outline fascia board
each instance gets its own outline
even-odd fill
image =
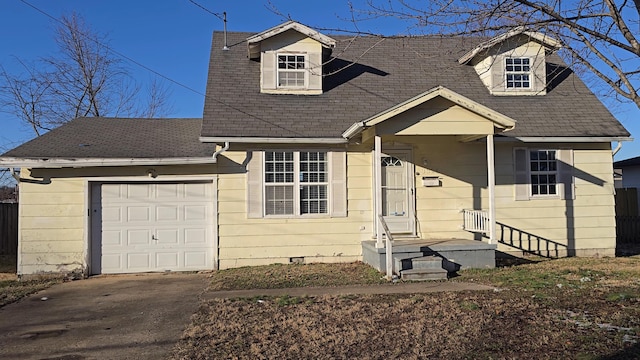
[[[212,137],[202,136],[198,139],[204,143],[216,143],[220,142],[241,143],[254,143],[277,144],[343,144],[347,143],[347,140],[343,138],[289,138],[249,137]]]
[[[217,162],[212,157],[186,158],[38,158],[0,157],[0,166],[11,168],[25,167],[28,168],[63,168],[67,167],[71,168],[88,167],[126,166],[149,165],[179,165],[202,164],[213,164]]]

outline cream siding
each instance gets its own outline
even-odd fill
[[[545,47],[534,41],[530,41],[527,36],[520,35],[501,43],[488,51],[485,57],[473,65],[476,72],[487,88],[495,95],[542,95],[546,94],[546,74]],[[531,77],[532,85],[530,89],[506,89],[504,69],[504,62],[506,57],[529,57],[532,61],[531,65],[532,75]]]
[[[305,262],[333,262],[361,260],[361,241],[371,239],[372,214],[371,209],[371,152],[349,152],[347,158],[347,181],[348,211],[346,217],[312,216],[296,217],[248,218],[246,212],[247,179],[245,172],[247,151],[230,151],[224,154],[232,161],[219,168],[219,200],[220,268],[280,262],[289,262],[291,257],[304,257]]]
[[[545,148],[552,149],[567,148],[567,144],[530,144],[497,142],[496,147],[496,211],[497,221],[512,228],[518,234],[546,239],[562,244],[565,251],[567,245],[575,248],[578,255],[613,255],[615,250],[615,227],[611,149],[608,144],[576,144],[574,152],[575,200],[563,201],[559,197],[514,201],[513,147]],[[395,145],[403,143],[413,146],[416,166],[416,215],[418,223],[418,233],[422,238],[443,239],[454,238],[473,239],[476,235],[462,230],[462,209],[488,209],[486,154],[484,142],[460,143],[453,136],[411,137],[395,137],[383,138],[383,149],[393,141]],[[435,176],[441,179],[441,187],[421,187],[422,176]],[[516,252],[521,250],[500,244],[499,251]],[[537,248],[536,241],[530,243]]]
[[[372,178],[372,155],[370,144],[352,146],[347,149],[347,217],[333,217],[328,216],[253,218],[247,217],[247,149],[233,149],[218,156],[218,165],[154,167],[159,179],[217,175],[219,266],[223,268],[281,262],[288,263],[292,257],[303,257],[305,262],[344,262],[362,259],[361,242],[374,237],[374,222]],[[576,199],[567,201],[555,198],[514,201],[513,147],[567,149],[567,144],[527,144],[512,142],[496,142],[496,213],[498,223],[509,226],[504,233],[498,225],[498,237],[513,234],[517,245],[520,238],[532,240],[519,248],[500,244],[498,250],[517,253],[526,250],[545,249],[549,241],[560,243],[559,249],[566,252],[566,246],[575,247],[570,253],[581,255],[613,255],[615,250],[615,226],[611,151],[609,144],[574,144],[575,184]],[[20,255],[19,273],[86,271],[89,235],[86,227],[88,183],[95,180],[138,178],[147,180],[148,167],[123,168],[54,169],[34,171],[34,182],[21,182]],[[417,235],[429,239],[480,239],[478,235],[462,230],[462,209],[488,209],[486,147],[483,141],[462,143],[456,136],[384,136],[383,148],[412,148],[415,167]],[[441,186],[433,187],[422,186],[423,176],[440,178]]]
[[[81,179],[52,178],[50,183],[20,182],[20,193],[19,248],[21,253],[19,257],[18,274],[28,274],[52,272],[69,272],[76,271],[83,272],[85,268],[85,209],[84,184]],[[21,172],[23,177],[28,176],[29,171],[25,169]]]
[[[466,109],[448,100],[441,98],[435,98],[428,102],[410,109],[398,115],[387,121],[378,124],[376,130],[378,134],[417,135],[466,135],[493,134],[494,130],[494,126],[492,122],[483,117],[473,113]]]

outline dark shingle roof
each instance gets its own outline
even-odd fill
[[[143,119],[121,118],[78,118],[68,123],[3,154],[2,157],[29,158],[35,159],[42,158],[166,158],[211,157],[215,149],[215,144],[207,144],[199,142],[199,137],[202,119]]]
[[[306,138],[326,137],[337,138],[350,126],[434,87],[443,86],[516,120],[516,128],[507,136],[629,136],[628,132],[611,114],[577,76],[569,71],[564,72],[563,79],[544,96],[492,96],[471,66],[458,64],[457,59],[479,43],[479,39],[429,37],[391,38],[359,37],[354,40],[343,36],[331,36],[338,41],[333,53],[334,59],[325,70],[323,95],[260,94],[260,62],[247,59],[247,45],[245,40],[251,33],[228,33],[228,43],[233,44],[228,51],[223,51],[223,34],[216,32],[213,39],[203,120],[202,137],[299,137]],[[548,68],[566,68],[558,56],[552,55],[546,60]]]

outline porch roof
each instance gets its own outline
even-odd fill
[[[367,128],[376,127],[376,133],[381,134],[412,135],[487,135],[511,130],[517,125],[515,120],[442,86],[438,86],[370,117],[363,121],[355,123],[341,135],[346,138],[352,138]],[[422,106],[428,102],[430,106]]]

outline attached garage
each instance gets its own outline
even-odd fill
[[[91,187],[91,274],[104,274],[170,271],[189,271],[214,269],[216,259],[215,230],[216,215],[215,210],[214,181],[192,181],[190,182],[143,182],[121,183],[93,183]]]

